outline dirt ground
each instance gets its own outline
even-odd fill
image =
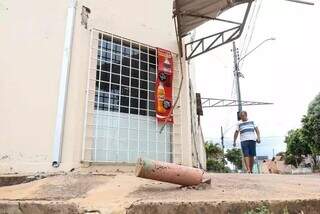
[[[111,173],[95,169],[91,172],[77,171],[63,175],[52,176],[39,180],[17,185],[2,187],[0,189],[0,202],[8,201],[13,202],[18,201],[60,202],[77,204],[83,210],[92,211],[97,209],[101,213],[126,213],[126,209],[132,205],[140,202],[147,203],[155,203],[159,202],[164,203],[212,202],[216,202],[265,201],[274,201],[316,199],[320,200],[320,174],[306,175],[259,175],[237,174],[211,174],[212,182],[211,187],[203,190],[189,189],[170,184],[137,178],[131,173],[122,173],[118,171]]]

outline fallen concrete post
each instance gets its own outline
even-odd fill
[[[184,186],[194,186],[203,183],[211,184],[211,178],[203,170],[195,168],[183,166],[176,164],[157,161],[139,158],[137,163],[135,172],[137,177],[155,180],[165,182],[176,184]]]

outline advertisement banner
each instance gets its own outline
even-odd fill
[[[171,52],[163,49],[158,48],[157,51],[158,65],[158,69],[156,82],[155,95],[155,100],[156,116],[159,122],[163,122],[165,121],[169,123],[173,123],[173,118],[171,110],[173,106],[173,97],[172,93],[173,93],[172,87],[173,77],[173,60]]]

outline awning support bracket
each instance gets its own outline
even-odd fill
[[[237,100],[227,99],[208,98],[201,98],[202,108],[206,108],[229,107],[233,107],[238,106],[238,102]],[[265,102],[247,101],[242,101],[242,105],[244,106],[261,105],[271,105],[274,103]]]
[[[221,46],[231,42],[237,39],[241,36],[250,11],[253,0],[250,0],[247,5],[246,11],[243,19],[242,23],[240,23],[223,19],[209,17],[207,16],[203,16],[194,14],[184,13],[178,14],[181,16],[194,16],[202,18],[209,19],[226,22],[233,24],[236,24],[237,26],[231,28],[218,33],[213,34],[193,41],[189,43],[185,44],[185,56],[186,60],[189,60],[208,52]]]
[[[228,20],[219,18],[215,18],[208,16],[201,15],[188,13],[185,12],[181,14],[181,16],[185,16],[196,17],[205,19],[219,21],[228,23],[233,24],[240,25],[243,23],[232,21],[233,20]]]

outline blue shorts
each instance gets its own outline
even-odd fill
[[[252,157],[256,156],[256,141],[252,140],[247,140],[249,141],[243,141],[241,142],[241,146],[244,157]]]

